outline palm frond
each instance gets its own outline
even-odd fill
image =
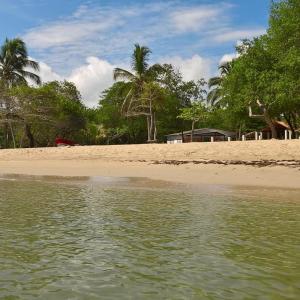
[[[31,60],[27,60],[26,62],[26,66],[31,68],[36,71],[39,71],[40,67],[39,69],[39,64],[35,61]]]
[[[139,78],[143,77],[143,76],[147,70],[148,66],[148,62],[151,51],[148,47],[142,46],[138,45],[140,44],[135,44],[135,48],[132,57],[132,67],[133,69],[136,73]]]
[[[208,87],[211,88],[215,86],[219,86],[221,84],[222,80],[222,78],[217,76],[215,77],[213,77],[208,80]]]
[[[29,71],[25,71],[23,70],[20,72],[21,74],[24,78],[24,79],[28,78],[32,80],[35,83],[39,85],[40,83],[41,85],[41,80],[39,76]]]
[[[228,75],[232,68],[233,62],[234,61],[229,61],[222,63],[219,67],[219,68],[221,75],[221,76],[225,76]]]
[[[212,106],[214,106],[218,103],[221,98],[221,90],[222,92],[221,88],[216,88],[212,90],[208,93],[207,98],[207,102]]]
[[[124,69],[119,68],[115,68],[113,72],[113,76],[114,80],[123,79],[131,81],[135,79],[135,75],[130,72]]]
[[[29,78],[35,82],[39,84],[41,81],[38,75],[32,72],[26,71],[26,68],[30,68],[35,71],[39,71],[39,67],[38,63],[32,60],[28,59],[28,55],[26,46],[24,42],[20,38],[10,39],[6,39],[0,50],[0,73],[1,79],[5,80],[8,85],[15,85],[22,84],[26,83],[26,78]]]

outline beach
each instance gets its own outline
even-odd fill
[[[300,140],[280,141],[276,140],[200,143],[174,144],[111,145],[103,146],[84,146],[53,148],[4,149],[0,150],[0,174],[5,175],[11,174],[26,175],[53,176],[98,176],[121,177],[143,177],[151,179],[190,184],[211,184],[292,188],[300,188]]]

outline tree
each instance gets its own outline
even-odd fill
[[[221,64],[219,67],[220,72],[220,76],[218,76],[210,78],[208,82],[208,86],[210,90],[207,96],[207,102],[212,106],[218,105],[220,100],[222,99],[222,83],[224,79],[229,73],[232,68],[233,62],[234,61],[229,61],[231,62],[226,62]]]
[[[156,69],[162,68],[158,65],[154,65],[150,67],[148,63],[149,57],[151,52],[149,48],[136,44],[132,57],[132,68],[133,72],[119,68],[114,68],[114,80],[122,79],[128,81],[130,85],[130,88],[123,102],[122,111],[126,116],[131,117],[142,116],[140,115],[146,116],[147,121],[148,135],[148,142],[155,141],[154,133],[153,128],[151,125],[155,119],[153,112],[150,105],[153,101],[146,101],[142,95],[145,91],[144,90],[145,84],[155,81],[154,74],[156,73]],[[149,91],[149,86],[147,88]]]
[[[73,92],[68,96],[67,89],[58,91],[57,86],[65,87],[65,83],[56,82],[56,83],[51,82],[38,87],[32,87],[24,85],[17,86],[11,89],[9,94],[11,98],[12,107],[10,113],[10,117],[14,122],[19,139],[19,141],[15,141],[21,146],[28,145],[29,147],[53,145],[56,137],[59,136],[76,140],[78,142],[83,138],[87,120],[85,113],[85,106],[80,102],[72,100]]]
[[[140,111],[145,110],[145,115],[147,116],[148,142],[157,142],[157,112],[163,105],[165,97],[165,93],[164,89],[157,84],[158,83],[150,82],[144,84],[143,90],[141,96],[141,104]]]
[[[274,84],[276,91],[276,101],[281,108],[281,110],[285,119],[289,124],[294,136],[295,136],[295,131],[300,125],[300,42],[300,2],[297,0],[283,0],[285,1],[275,2],[272,5],[269,24],[269,28],[267,32],[268,42],[268,48],[272,55],[277,58],[275,67],[278,75]]]
[[[193,139],[195,124],[200,121],[205,121],[205,120],[207,117],[207,109],[203,103],[199,101],[196,101],[192,103],[191,107],[183,108],[182,107],[181,112],[178,118],[189,121],[191,121],[192,125],[191,126],[191,142],[193,142]]]
[[[27,69],[33,69],[33,71],[38,71],[39,67],[38,63],[34,61],[29,59],[26,46],[24,42],[21,39],[17,38],[15,39],[6,39],[0,50],[0,79],[2,82],[3,87],[10,88],[19,85],[27,85],[27,79],[31,80],[33,83],[40,84],[40,77]],[[14,146],[15,148],[15,141],[12,123],[14,120],[10,119],[14,114],[13,112],[15,104],[10,96],[6,94],[6,97],[1,99],[1,109],[3,118],[5,121],[3,122],[4,126],[5,144],[6,148],[8,145],[8,126],[10,130]]]
[[[28,67],[38,72],[39,68],[38,63],[30,59],[29,60],[26,45],[20,38],[10,39],[6,39],[0,50],[0,78],[10,87],[17,85],[23,84],[27,84],[27,79],[33,80],[32,81],[37,84],[40,84],[40,77],[32,72],[28,71]]]
[[[234,110],[246,111],[250,106],[258,109],[260,115],[271,129],[273,138],[277,138],[277,133],[273,120],[279,115],[280,111],[278,103],[276,100],[276,87],[275,83],[278,77],[278,73],[275,66],[276,66],[277,58],[269,51],[266,36],[261,36],[260,38],[256,38],[252,41],[244,41],[242,45],[238,49],[240,56],[236,59],[232,68],[228,75],[223,80],[222,85],[223,95],[227,106],[232,108],[235,106]]]

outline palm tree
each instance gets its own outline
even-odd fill
[[[6,39],[0,50],[0,79],[6,84],[10,87],[21,84],[27,84],[27,79],[33,80],[32,81],[37,84],[40,84],[41,81],[39,76],[32,72],[28,71],[28,67],[38,72],[39,68],[38,63],[34,61],[29,59],[26,46],[24,42],[18,38],[14,39]]]
[[[207,99],[208,103],[212,106],[218,105],[218,104],[222,97],[222,87],[221,87],[224,77],[226,77],[232,69],[233,61],[229,61],[231,62],[226,62],[220,65],[219,68],[220,72],[220,76],[217,76],[209,79],[208,84],[210,91],[208,94]]]
[[[161,66],[157,64],[149,67],[148,61],[151,51],[148,47],[142,46],[135,44],[134,51],[132,55],[132,71],[124,70],[126,69],[116,68],[114,70],[114,80],[122,79],[128,81],[130,85],[130,89],[125,98],[122,105],[122,112],[127,116],[137,116],[142,115],[146,116],[147,120],[148,136],[148,141],[152,141],[156,139],[155,113],[152,108],[152,100],[148,104],[149,100],[145,101],[145,97],[143,95],[144,90],[149,88],[149,84],[155,80],[155,73],[163,69]],[[154,85],[150,85],[151,88]]]
[[[39,67],[38,63],[29,59],[26,45],[20,38],[10,39],[6,39],[0,50],[0,80],[3,85],[3,89],[6,90],[21,84],[27,85],[27,79],[30,79],[33,83],[40,84],[41,81],[39,76],[28,70],[38,71]],[[18,106],[18,102],[8,95],[0,99],[0,107],[2,111],[4,128],[5,140],[6,148],[8,144],[8,126],[9,126],[14,146],[15,147],[15,142],[12,124],[12,120],[16,118],[20,120],[20,117],[16,115],[15,111]],[[25,129],[27,125],[25,122]]]

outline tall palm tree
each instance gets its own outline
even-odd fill
[[[148,137],[148,141],[152,141],[156,137],[152,133],[152,128],[155,128],[155,113],[152,109],[152,103],[145,103],[145,97],[143,97],[143,92],[149,87],[148,83],[152,88],[151,82],[155,81],[155,76],[156,72],[162,70],[162,66],[156,64],[149,67],[149,58],[151,51],[148,47],[142,46],[135,44],[134,53],[133,51],[131,64],[132,66],[132,71],[124,70],[126,69],[116,68],[114,70],[114,80],[122,79],[128,81],[130,85],[130,89],[125,98],[122,105],[122,112],[127,116],[134,116],[143,115],[147,117]],[[154,137],[153,139],[152,134]]]
[[[148,63],[151,50],[147,47],[136,44],[133,52],[131,61],[132,71],[130,71],[120,68],[115,68],[113,75],[115,80],[123,79],[130,83],[131,87],[123,103],[123,107],[122,108],[126,115],[134,114],[134,107],[142,91],[143,87],[145,83],[151,81],[153,78],[153,72],[158,69],[159,65],[154,65],[150,67]]]
[[[35,83],[39,85],[41,81],[39,76],[34,73],[29,71],[30,68],[35,71],[39,71],[39,66],[37,62],[29,59],[26,45],[22,40],[18,38],[12,39],[6,39],[0,50],[0,79],[6,84],[10,87],[21,84],[27,84],[27,79],[29,79]]]
[[[221,86],[224,78],[228,75],[232,68],[233,61],[229,61],[231,62],[226,62],[220,65],[219,68],[220,72],[220,76],[213,77],[209,79],[208,84],[210,91],[207,96],[207,100],[209,104],[213,106],[217,105],[220,100],[222,96],[222,88]]]
[[[38,71],[39,67],[38,63],[29,59],[26,45],[20,38],[10,39],[6,39],[0,50],[0,80],[3,85],[3,89],[8,89],[21,84],[27,85],[27,79],[30,79],[33,83],[40,84],[41,82],[40,77],[36,74],[28,70]],[[12,120],[16,118],[21,119],[16,113],[18,105],[18,102],[11,97],[7,95],[0,100],[1,113],[4,119],[3,121],[5,140],[5,146],[8,146],[9,137],[8,130],[10,129],[12,139],[15,148],[15,140],[13,131]],[[29,125],[25,123],[25,128]]]

